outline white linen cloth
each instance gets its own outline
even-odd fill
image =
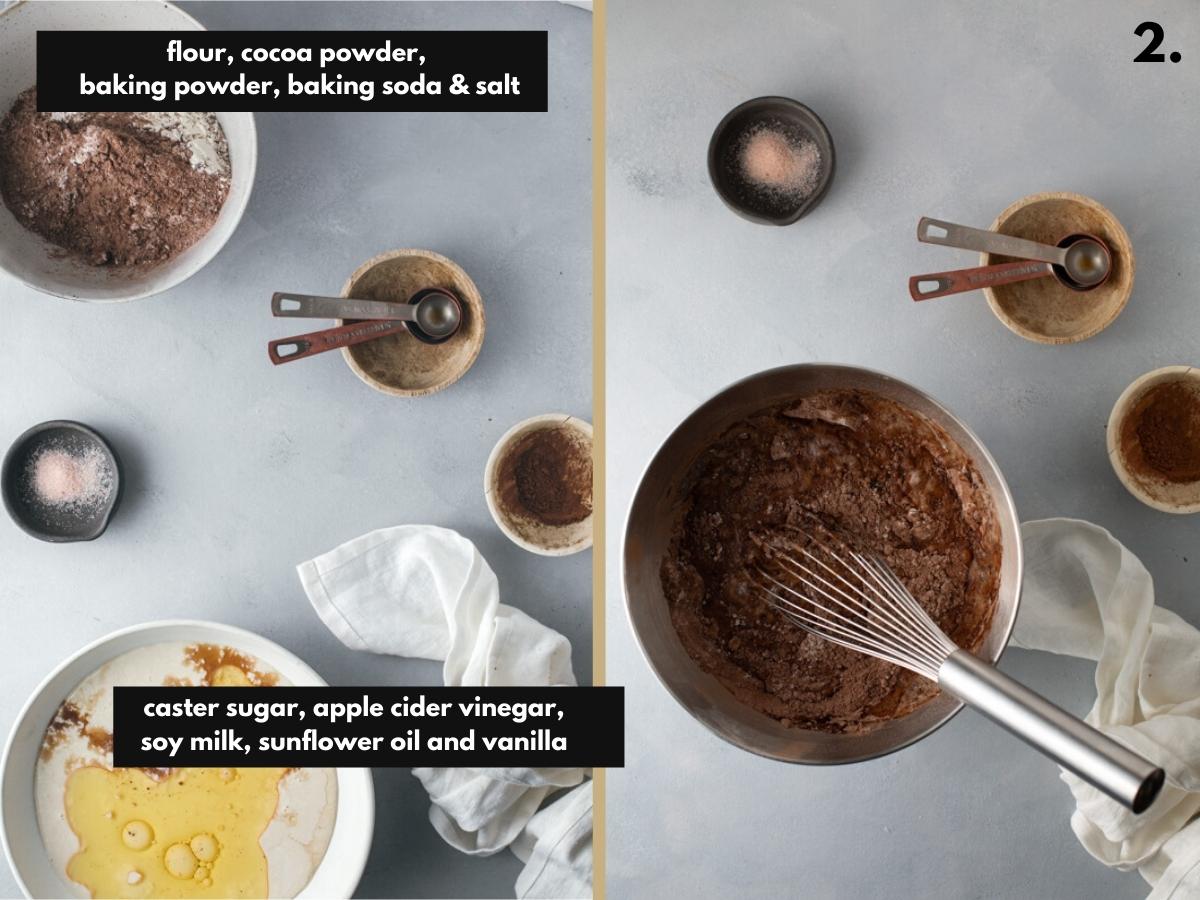
[[[347,647],[376,653],[444,661],[443,676],[446,685],[514,686],[575,684],[569,640],[516,609],[500,603],[497,578],[471,541],[451,530],[434,526],[408,525],[372,531],[298,566],[301,582],[318,616]],[[490,855],[510,845],[526,865],[516,884],[517,897],[561,899],[591,897],[592,792],[587,770],[576,768],[417,768],[412,771],[431,796],[430,822],[447,842],[467,854]],[[549,794],[577,784],[577,788],[538,811]]]
[[[1152,887],[1148,900],[1200,900],[1200,706],[1200,632],[1177,615],[1155,605],[1152,578],[1140,561],[1103,528],[1076,519],[1047,519],[1022,525],[1025,566],[1023,593],[1013,639],[1014,645],[1095,660],[1097,700],[1085,720],[1162,767],[1169,778],[1159,797],[1145,813],[1136,816],[1070,773],[1061,773],[1077,803],[1070,824],[1085,849],[1106,865],[1125,870],[1136,868]]]

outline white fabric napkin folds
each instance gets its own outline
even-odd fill
[[[1097,700],[1085,720],[1162,767],[1169,777],[1157,801],[1142,815],[1134,815],[1070,773],[1061,774],[1077,801],[1071,827],[1087,851],[1110,867],[1136,869],[1153,887],[1148,900],[1197,900],[1200,896],[1200,705],[1200,632],[1174,613],[1155,606],[1152,578],[1139,560],[1103,528],[1070,518],[1027,522],[1022,526],[1025,566],[1023,594],[1013,639],[1016,646],[1096,660]]]
[[[452,530],[433,526],[406,525],[369,532],[297,567],[311,604],[325,624],[349,648],[377,653],[444,661],[445,685],[515,686],[575,684],[569,640],[514,608],[500,603],[497,578],[472,542]],[[576,768],[417,768],[412,771],[431,796],[430,822],[447,842],[467,854],[489,855],[509,846],[526,864],[516,884],[517,897],[564,899],[592,896],[592,792],[587,770]],[[577,787],[538,811],[547,796],[571,785]]]

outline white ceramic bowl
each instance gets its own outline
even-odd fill
[[[593,438],[593,429],[589,422],[564,413],[554,413],[535,416],[517,423],[500,438],[491,452],[485,466],[484,489],[487,505],[494,521],[504,534],[520,547],[536,554],[548,556],[565,556],[585,550],[593,544],[593,518],[591,514],[578,522],[557,526],[552,526],[515,519],[498,501],[498,487],[499,465],[509,447],[528,433],[538,430],[566,426],[581,435],[590,444]]]
[[[12,214],[0,203],[0,269],[36,290],[70,299],[94,302],[128,301],[153,295],[175,287],[206,265],[220,250],[234,232],[248,203],[256,168],[257,140],[253,113],[244,112],[216,113],[228,141],[231,166],[231,188],[216,223],[205,236],[173,260],[138,275],[87,265],[54,252],[53,246],[20,225]],[[7,113],[19,94],[36,83],[36,31],[41,30],[203,30],[199,22],[169,3],[134,0],[119,2],[52,2],[28,0],[0,13],[0,117]]]
[[[295,686],[325,686],[325,682],[315,671],[286,649],[252,632],[218,623],[184,620],[172,620],[142,624],[114,632],[79,650],[57,668],[40,684],[18,715],[0,763],[0,838],[17,881],[27,897],[70,897],[77,891],[50,865],[37,824],[34,793],[34,772],[45,730],[61,703],[82,680],[107,662],[137,647],[172,641],[215,643],[232,647],[265,661]],[[349,898],[357,887],[371,847],[374,822],[374,790],[369,768],[342,768],[337,770],[337,810],[334,828],[326,854],[300,898]]]

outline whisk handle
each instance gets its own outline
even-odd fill
[[[946,659],[937,674],[940,687],[962,700],[1064,767],[1136,813],[1144,812],[1158,795],[1166,777],[1163,770],[967,652],[959,649]]]

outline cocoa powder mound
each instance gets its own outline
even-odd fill
[[[36,86],[22,93],[0,124],[0,196],[19,223],[84,262],[95,266],[148,267],[170,261],[200,239],[215,223],[229,191],[229,176],[194,167],[187,146],[179,139],[148,126],[148,113],[38,113]],[[226,168],[228,158],[222,134],[221,147]]]
[[[731,427],[702,453],[684,479],[687,495],[659,573],[673,625],[689,655],[739,701],[794,728],[858,734],[911,711],[937,696],[937,685],[896,666],[831,643],[803,631],[766,602],[753,576],[763,553],[753,534],[803,526],[813,517],[883,559],[935,621],[960,646],[974,651],[988,633],[998,593],[1001,553],[999,527],[989,491],[967,455],[939,427],[894,402],[864,391],[829,391],[765,410]]]
[[[1139,397],[1122,422],[1120,438],[1121,453],[1133,474],[1143,477],[1155,477],[1173,483],[1188,483],[1200,480],[1200,390],[1182,381],[1155,384]]]
[[[547,428],[529,432],[518,440],[505,456],[500,465],[499,486],[501,503],[511,511],[524,514],[546,525],[556,526],[572,524],[586,518],[592,511],[592,464],[589,447],[575,434],[564,428]]]

